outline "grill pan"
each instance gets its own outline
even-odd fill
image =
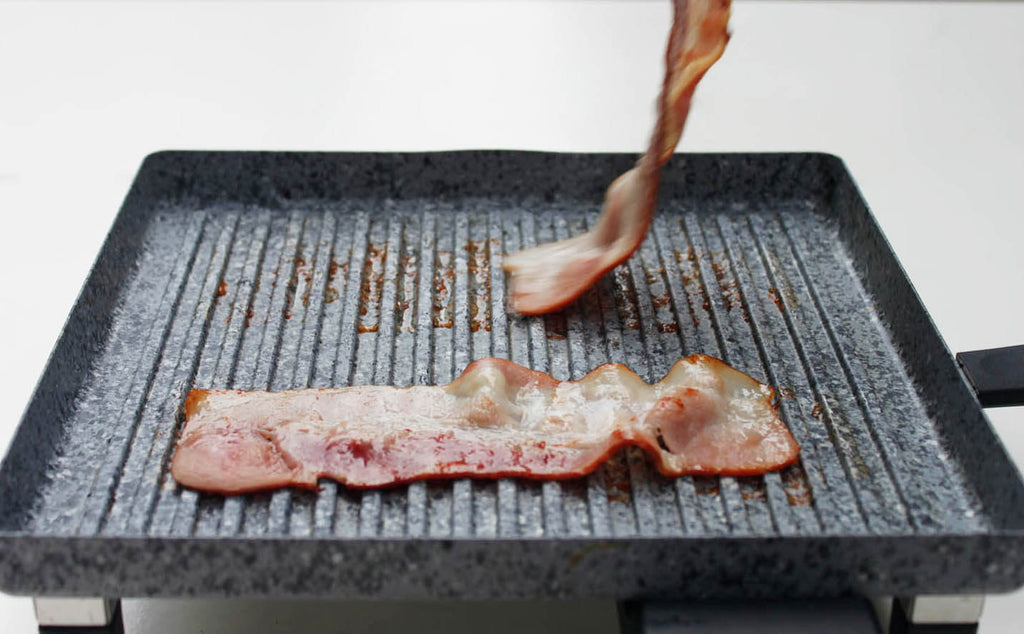
[[[732,598],[999,592],[1024,584],[1024,491],[1020,478],[840,160],[824,154],[679,154],[665,169],[657,218],[639,253],[560,314],[521,317],[508,313],[500,254],[583,231],[595,222],[604,187],[636,159],[626,155],[478,151],[412,154],[163,152],[145,159],[0,467],[0,590],[39,596],[310,596],[396,598]],[[352,491],[325,480],[319,493],[294,490],[226,497],[181,490],[167,473],[186,391],[192,387],[282,390],[309,386],[447,384],[473,359],[495,355],[572,380],[605,361],[623,362],[649,381],[659,379],[677,358],[696,352],[712,354],[778,389],[780,412],[802,447],[800,465],[761,477],[660,477],[639,450],[626,450],[586,479],[545,483],[517,480],[420,482],[379,491]]]

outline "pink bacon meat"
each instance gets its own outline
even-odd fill
[[[575,299],[607,272],[630,257],[643,240],[652,219],[657,197],[661,168],[671,157],[680,139],[696,86],[705,73],[722,55],[729,39],[728,26],[731,0],[674,0],[674,17],[666,53],[666,71],[661,94],[658,101],[658,117],[649,147],[636,166],[616,179],[607,190],[601,215],[595,227],[587,233],[565,240],[547,244],[508,255],[503,259],[503,267],[510,275],[510,303],[515,310],[524,314],[539,314],[557,310]]]
[[[505,360],[489,358],[473,362],[458,379],[446,386],[372,386],[268,392],[192,389],[185,402],[186,423],[170,468],[177,483],[199,490],[229,494],[291,486],[315,488],[320,477],[331,478],[355,488],[379,487],[428,478],[475,477],[571,478],[586,475],[623,446],[636,445],[649,452],[658,471],[667,476],[690,474],[753,475],[783,467],[796,461],[799,447],[774,409],[772,389],[714,358],[698,354],[678,361],[664,378],[651,386],[623,365],[606,363],[579,380],[563,382]]]

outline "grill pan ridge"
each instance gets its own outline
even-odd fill
[[[993,490],[1020,500],[1020,481],[994,436],[977,442],[996,451],[982,463],[950,446],[968,424],[992,435],[976,403],[959,404],[971,421],[946,420],[934,405],[965,387],[930,383],[904,351],[907,334],[888,309],[895,302],[877,282],[878,267],[901,272],[879,231],[839,161],[823,155],[683,155],[667,167],[657,218],[638,253],[560,314],[527,318],[508,311],[501,254],[583,232],[596,221],[602,189],[632,157],[505,152],[406,154],[170,153],[147,158],[82,295],[113,285],[94,331],[72,318],[48,369],[0,471],[0,587],[12,592],[136,596],[313,595],[397,597],[602,596],[751,596],[1011,589],[1023,582],[1020,511],[1002,507]],[[608,361],[626,364],[648,381],[660,379],[677,358],[697,352],[709,353],[776,387],[780,412],[802,447],[800,464],[762,477],[660,477],[640,450],[625,450],[585,479],[558,482],[457,480],[421,482],[375,491],[355,491],[325,480],[319,492],[290,490],[230,497],[204,495],[176,486],[168,471],[186,390],[197,387],[269,390],[368,384],[448,384],[474,359],[494,355],[571,380]],[[54,381],[78,383],[46,407]]]

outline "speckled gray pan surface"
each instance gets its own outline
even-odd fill
[[[666,167],[657,219],[639,252],[563,312],[543,317],[519,317],[506,310],[507,286],[499,264],[503,253],[579,233],[595,222],[604,187],[635,160],[632,156],[493,152],[378,154],[166,152],[146,159],[104,246],[0,469],[0,589],[18,594],[123,596],[548,597],[711,597],[1004,591],[1024,583],[1024,498],[1021,481],[839,159],[824,155],[680,155]],[[456,480],[420,483],[361,493],[325,480],[320,492],[290,491],[229,497],[199,494],[178,487],[168,472],[185,394],[191,386],[266,390],[361,384],[444,384],[475,358],[496,355],[570,380],[609,360],[627,364],[648,380],[659,379],[676,359],[697,351],[716,356],[778,388],[780,412],[802,447],[800,465],[761,477],[659,477],[639,450],[623,452],[585,479],[562,482]]]

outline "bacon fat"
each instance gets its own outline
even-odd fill
[[[502,267],[510,274],[510,305],[522,314],[539,314],[557,310],[575,299],[607,272],[630,257],[643,240],[653,216],[662,166],[670,159],[680,139],[696,86],[705,73],[722,55],[729,39],[728,26],[731,0],[674,0],[674,16],[666,52],[666,70],[662,89],[658,102],[658,117],[649,147],[636,166],[616,179],[607,190],[601,215],[595,227],[587,233],[561,241],[546,244],[505,256]]]
[[[637,445],[649,453],[658,471],[667,476],[690,474],[754,475],[794,463],[800,448],[774,409],[772,389],[714,358],[698,354],[678,361],[661,381],[648,385],[624,365],[602,364],[579,381],[561,381],[505,360],[490,358],[473,362],[460,377],[446,386],[366,386],[269,392],[193,389],[185,400],[186,421],[170,469],[177,483],[199,490],[229,494],[291,486],[316,488],[319,477],[331,478],[354,488],[371,488],[428,478],[473,477],[571,478],[586,475],[624,445]]]

